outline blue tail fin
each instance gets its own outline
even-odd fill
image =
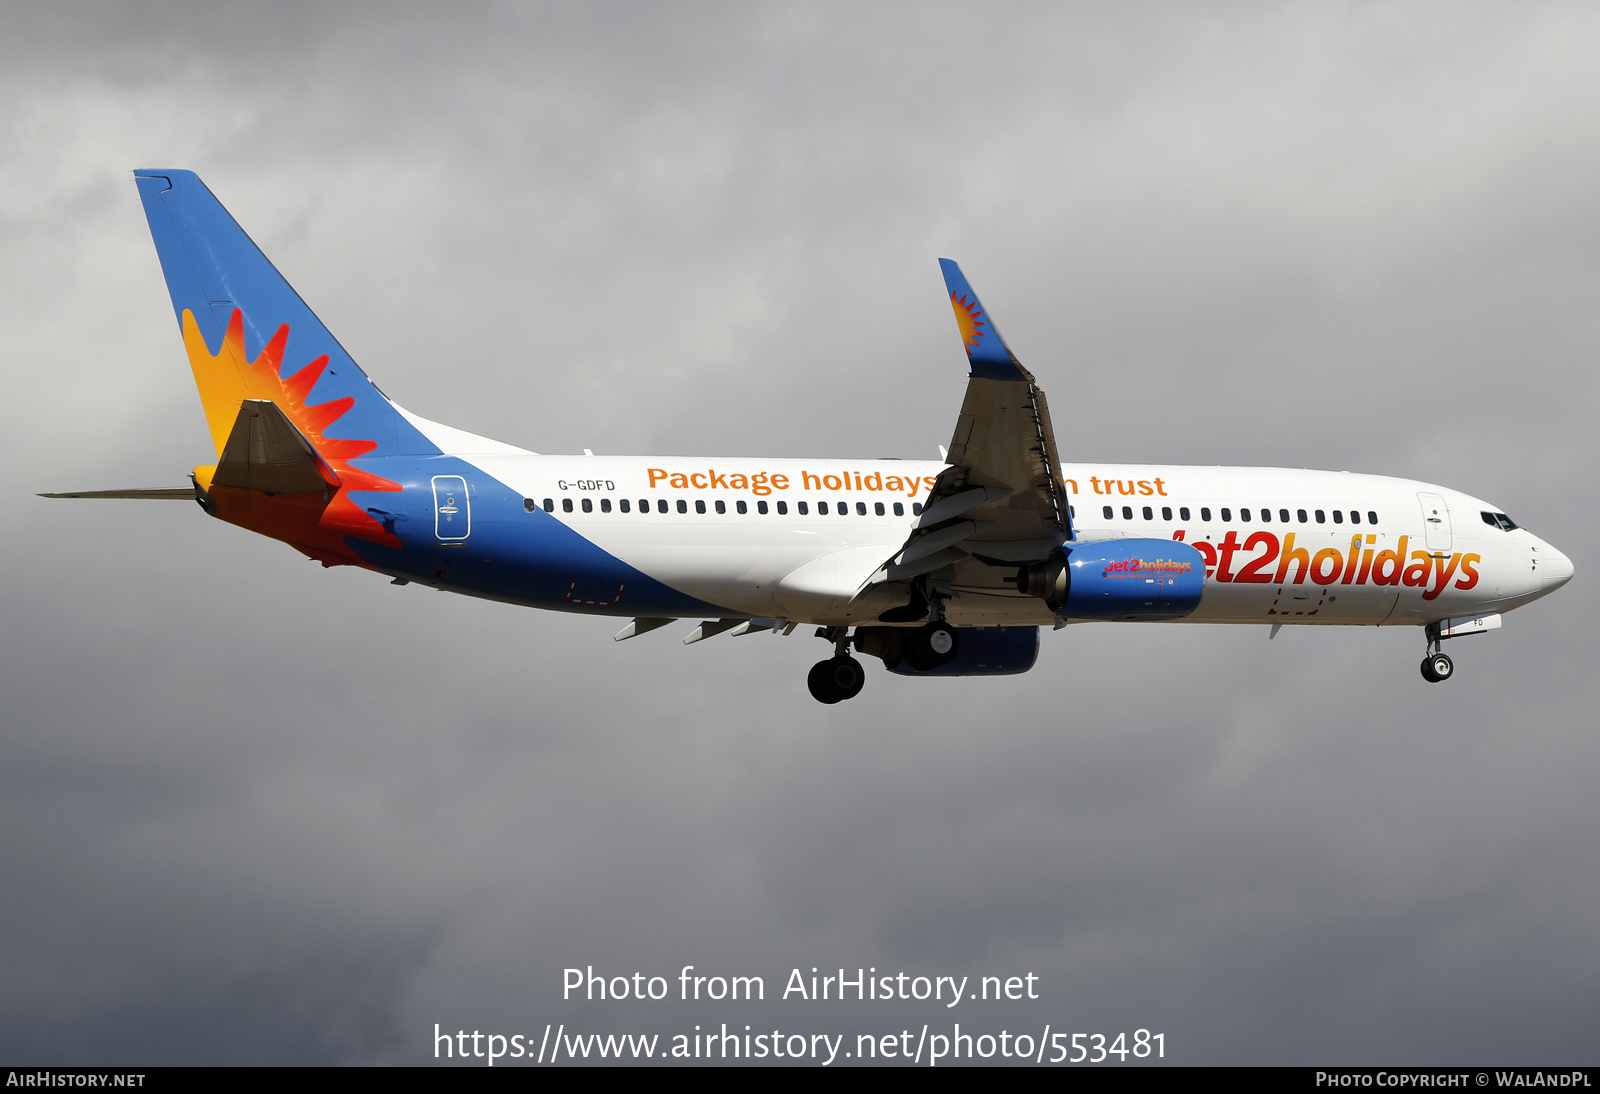
[[[367,441],[362,454],[433,453],[439,450],[401,416],[193,171],[172,169],[135,170],[135,179],[219,454],[245,399],[271,399],[296,419],[308,414],[328,441]],[[299,382],[290,388],[281,381],[297,372]]]

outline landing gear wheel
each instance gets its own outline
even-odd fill
[[[952,661],[959,654],[959,638],[956,629],[945,623],[935,622],[911,632],[907,635],[904,645],[904,656],[911,667],[919,671],[929,671]]]
[[[820,662],[813,666],[808,675],[808,687],[812,695],[817,701],[830,705],[855,697],[863,688],[866,674],[860,663],[847,655]]]
[[[1453,663],[1450,657],[1442,653],[1429,654],[1421,663],[1421,675],[1429,682],[1436,683],[1448,680],[1453,674]]]

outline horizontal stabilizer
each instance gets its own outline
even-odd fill
[[[275,403],[265,400],[245,400],[222,452],[211,485],[257,490],[270,494],[301,494],[322,493],[338,487],[339,480]]]
[[[139,489],[88,491],[57,493],[42,493],[37,496],[48,498],[100,498],[142,500],[172,500],[195,501],[196,493],[193,487],[167,489]]]

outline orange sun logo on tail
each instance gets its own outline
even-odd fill
[[[963,342],[969,354],[978,347],[980,340],[986,332],[981,329],[987,325],[981,317],[984,314],[979,307],[976,298],[970,301],[963,295],[958,299],[956,291],[951,291],[950,298],[957,320]]]
[[[217,451],[220,456],[244,399],[271,400],[281,409],[340,481],[330,498],[318,494],[269,496],[256,491],[219,487],[213,491],[218,517],[287,542],[326,565],[350,564],[367,565],[343,540],[346,535],[393,547],[401,547],[401,541],[349,498],[350,491],[401,491],[400,484],[354,467],[350,461],[376,449],[377,441],[326,437],[323,432],[355,405],[353,396],[309,406],[306,401],[330,361],[324,354],[286,378],[279,375],[290,328],[282,324],[254,361],[246,359],[242,313],[235,308],[218,354],[212,354],[191,312],[183,314],[184,340]],[[211,467],[196,469],[203,486],[210,488]]]

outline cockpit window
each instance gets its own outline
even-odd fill
[[[1485,523],[1505,531],[1515,530],[1518,526],[1505,513],[1493,513],[1483,510],[1480,515]]]

